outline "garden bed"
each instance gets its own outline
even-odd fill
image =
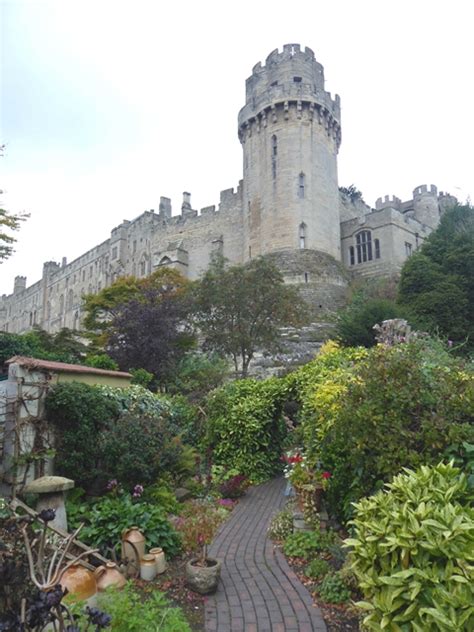
[[[359,618],[353,607],[349,604],[331,604],[324,601],[320,598],[317,592],[317,582],[308,578],[304,573],[305,566],[307,565],[307,560],[300,558],[286,557],[288,563],[301,582],[311,594],[315,605],[320,609],[326,625],[328,632],[359,632],[360,628],[359,623]]]
[[[206,601],[206,597],[200,595],[187,588],[185,584],[185,567],[187,562],[194,555],[190,555],[169,559],[167,570],[150,582],[146,582],[138,579],[134,582],[144,599],[154,590],[158,590],[165,593],[172,605],[181,608],[193,632],[203,632],[204,628],[204,609]]]

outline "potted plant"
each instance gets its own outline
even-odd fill
[[[211,542],[222,519],[215,507],[204,502],[194,501],[187,504],[186,508],[176,522],[176,527],[182,536],[183,547],[185,551],[197,554],[186,563],[186,584],[194,591],[203,595],[215,592],[220,577],[221,561],[207,556],[207,547]]]
[[[302,510],[307,499],[313,499],[317,511],[321,511],[322,494],[327,488],[331,474],[309,464],[307,457],[299,450],[294,450],[284,456],[284,460],[287,464],[285,468],[285,476],[289,481],[294,489]]]

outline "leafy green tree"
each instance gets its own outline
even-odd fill
[[[10,233],[13,231],[18,231],[20,227],[21,222],[26,220],[29,214],[12,214],[0,207],[0,264],[13,253],[13,244],[17,241]]]
[[[420,328],[439,333],[458,343],[465,343],[464,348],[471,351],[474,346],[474,209],[468,205],[458,205],[444,213],[439,226],[429,237],[418,252],[408,259],[402,270],[399,291],[399,302],[408,308],[415,324]]]
[[[307,312],[305,304],[295,288],[285,285],[282,274],[272,263],[262,257],[253,260],[245,266],[226,266],[225,261],[222,257],[216,257],[201,281],[195,285],[194,318],[204,338],[204,347],[226,356],[231,356],[237,373],[240,364],[242,377],[247,375],[249,364],[257,349],[268,351],[279,350],[279,331],[281,327],[290,325],[295,326],[304,324]]]
[[[51,360],[69,363],[82,363],[87,353],[87,348],[81,338],[81,333],[64,328],[53,335],[38,327],[24,334],[16,334],[0,332],[0,365],[13,356],[18,355],[34,357],[41,359]]]

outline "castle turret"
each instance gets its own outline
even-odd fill
[[[17,294],[24,291],[26,288],[26,280],[27,280],[25,276],[16,276],[14,280],[14,291],[13,289],[14,294]]]
[[[413,194],[414,217],[421,223],[433,229],[437,227],[440,217],[440,212],[439,208],[437,187],[433,184],[429,187],[426,185],[419,186],[414,189]]]
[[[291,249],[313,249],[340,258],[340,230],[337,170],[337,155],[341,137],[340,124],[340,101],[337,95],[334,100],[324,88],[324,72],[310,48],[302,50],[298,44],[286,44],[281,52],[274,50],[267,58],[264,67],[258,62],[246,83],[246,104],[239,113],[239,138],[243,146],[244,162],[244,260],[257,255]]]

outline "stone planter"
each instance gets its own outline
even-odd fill
[[[221,563],[219,560],[211,558],[206,558],[206,566],[198,566],[198,559],[191,559],[186,565],[186,583],[191,590],[203,595],[211,594],[216,591],[221,571]]]

